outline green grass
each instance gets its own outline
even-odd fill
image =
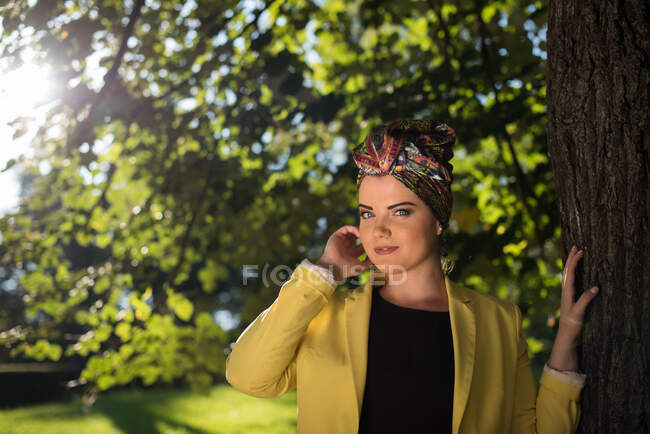
[[[194,434],[213,433],[257,433],[282,434],[295,433],[297,416],[295,390],[275,399],[256,398],[246,395],[226,384],[213,387],[207,397],[184,389],[162,389],[134,391],[122,390],[102,393],[89,411],[85,413],[80,398],[65,402],[28,406],[15,409],[0,409],[0,433],[60,433],[64,434],[83,433],[101,434],[108,433],[190,433]]]
[[[234,434],[239,433],[295,434],[297,417],[296,390],[291,391],[279,398],[273,399],[256,398],[246,395],[227,385],[219,385],[212,388],[207,396],[197,394],[185,389],[117,390],[101,394],[89,411],[85,412],[80,399],[65,402],[28,406],[15,409],[0,409],[0,434],[18,433],[23,434],[68,434],[85,433],[100,434],[133,433],[143,434],[152,433],[189,433],[193,434],[222,433]],[[544,362],[533,361],[533,370],[538,382]]]

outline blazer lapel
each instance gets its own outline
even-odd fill
[[[369,323],[372,295],[372,287],[374,275],[371,275],[368,281],[347,295],[345,299],[345,330],[347,339],[347,343],[346,347],[352,373],[355,401],[356,417],[354,420],[359,421],[361,412],[366,378]]]
[[[452,433],[458,434],[462,419],[468,400],[474,368],[476,341],[476,323],[474,307],[468,289],[454,283],[445,274],[445,283],[448,295],[450,318],[454,351],[454,365],[455,369],[454,384]],[[350,362],[350,367],[353,380],[352,388],[356,399],[356,421],[360,418],[366,378],[369,325],[373,285],[382,285],[381,279],[371,275],[367,282],[345,296],[345,328],[347,340],[347,352]]]
[[[445,274],[445,281],[449,299],[449,306],[454,352],[454,366],[455,367],[452,430],[452,434],[458,434],[460,426],[468,401],[474,369],[476,342],[476,323],[475,308],[468,290],[453,282]]]

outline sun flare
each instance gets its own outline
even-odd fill
[[[33,155],[29,145],[39,125],[44,121],[45,109],[41,104],[45,102],[51,91],[49,68],[45,65],[39,65],[33,61],[28,51],[22,58],[24,63],[16,69],[8,70],[5,66],[0,64],[0,169],[4,169],[8,161],[21,155],[29,156]],[[18,201],[19,187],[16,177],[17,171],[13,168],[6,172],[0,172],[0,185],[2,185],[2,192],[0,196],[0,215],[15,207]],[[10,124],[18,117],[28,118],[25,134],[15,139],[13,138],[16,128]]]

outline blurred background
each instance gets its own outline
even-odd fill
[[[330,234],[343,224],[358,224],[355,167],[347,154],[374,126],[403,118],[433,118],[447,123],[456,130],[453,192],[455,205],[445,243],[456,266],[449,277],[463,285],[518,304],[525,316],[524,326],[536,378],[550,353],[559,317],[562,253],[556,195],[547,147],[545,93],[547,1],[388,1],[296,0],[282,1],[6,0],[0,3],[0,408],[0,432],[295,432],[296,392],[271,400],[248,397],[224,381],[225,356],[243,329],[276,298],[281,283],[303,258],[318,259]],[[243,278],[246,266],[265,267],[287,266],[275,279]]]

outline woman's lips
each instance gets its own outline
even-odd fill
[[[394,247],[386,248],[376,248],[374,249],[377,254],[384,255],[393,253],[393,252],[399,248],[400,247],[395,246]]]

